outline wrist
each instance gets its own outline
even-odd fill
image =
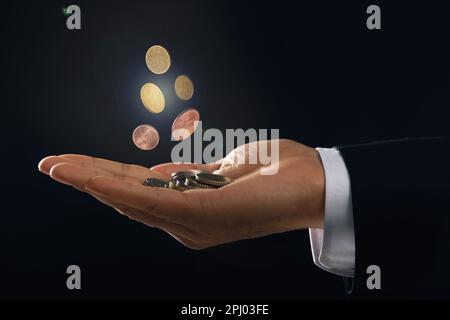
[[[303,153],[301,157],[296,162],[296,170],[301,167],[301,174],[298,179],[298,184],[296,190],[298,202],[295,205],[294,209],[296,213],[295,223],[296,229],[315,228],[323,228],[325,216],[325,173],[319,153],[314,148],[308,148],[307,153]]]
[[[325,173],[324,169],[319,152],[314,149],[313,162],[311,169],[312,172],[311,179],[312,199],[311,204],[312,205],[311,212],[312,219],[309,227],[314,228],[318,228],[322,229],[324,225],[325,215],[325,192],[326,188]]]

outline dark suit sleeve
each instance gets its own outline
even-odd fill
[[[450,298],[450,145],[448,140],[439,138],[434,139],[412,139],[343,147],[339,147],[350,175],[352,194],[356,249],[355,276],[351,296],[366,298]],[[367,269],[371,265],[379,265],[381,272],[381,290],[368,290],[366,283],[368,278]]]

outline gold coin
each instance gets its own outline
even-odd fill
[[[193,83],[190,79],[190,78],[185,75],[181,75],[176,78],[175,85],[175,91],[177,96],[182,100],[186,101],[190,99],[191,99],[194,93],[194,87]]]
[[[163,111],[165,106],[165,99],[163,94],[159,87],[152,83],[146,83],[141,89],[140,94],[142,102],[148,111],[155,113],[159,113]]]
[[[147,50],[145,59],[148,67],[152,72],[159,75],[167,72],[171,65],[171,59],[169,54],[167,50],[163,47],[159,45],[154,45]]]

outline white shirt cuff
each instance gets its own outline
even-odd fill
[[[344,161],[339,151],[334,148],[317,148],[321,158],[325,173],[326,186],[325,203],[325,216],[324,229],[309,229],[310,239],[314,263],[319,267],[329,272],[346,277],[353,277],[355,266],[355,245],[351,191],[350,178]]]

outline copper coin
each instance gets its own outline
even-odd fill
[[[152,126],[144,124],[139,126],[134,130],[132,135],[132,139],[137,148],[144,150],[149,150],[154,149],[158,145],[159,141],[159,134],[157,130]]]
[[[193,134],[197,127],[200,119],[200,113],[195,109],[191,108],[183,111],[177,117],[174,121],[172,127],[172,136],[176,141],[180,141],[185,139],[189,137]]]

